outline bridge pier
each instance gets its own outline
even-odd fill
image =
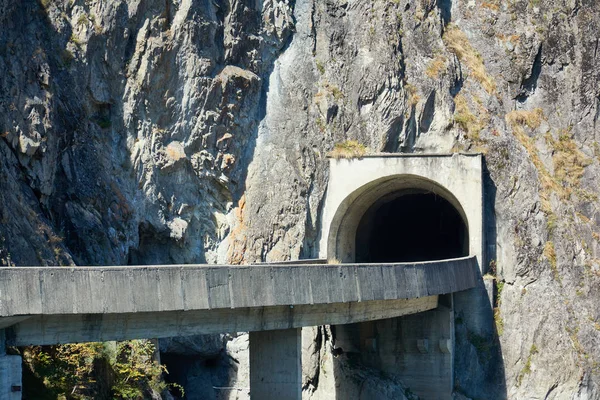
[[[0,330],[0,399],[13,400],[20,400],[22,392],[22,374],[21,357],[17,355],[6,355],[5,334],[4,330]]]
[[[400,378],[405,386],[422,399],[451,400],[454,383],[454,317],[452,295],[440,296],[438,308],[419,313],[393,318],[346,325],[335,326],[335,345],[347,352],[358,352],[362,361],[369,366]]]
[[[301,400],[302,373],[301,364],[301,328],[294,329],[276,330],[250,332],[249,336],[250,378],[250,394],[252,400]]]
[[[454,315],[451,305],[444,305],[440,300],[440,305],[437,309],[417,314],[397,318],[380,323],[379,328],[390,336],[382,338],[381,361],[381,368],[388,373],[398,373],[404,384],[422,399],[451,400],[454,384]],[[392,328],[389,332],[384,327]]]

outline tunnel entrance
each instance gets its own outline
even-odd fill
[[[469,255],[468,231],[462,217],[452,204],[442,197],[434,193],[416,190],[396,192],[378,200],[366,211],[359,223],[356,235],[356,262],[363,263],[392,262],[409,262],[435,260],[454,258]]]
[[[321,239],[319,243],[319,256],[338,263],[373,263],[429,261],[472,255],[476,260],[481,273],[485,273],[483,266],[484,247],[483,158],[480,154],[390,154],[368,155],[360,159],[344,160],[330,159],[329,180],[321,220]],[[485,291],[469,290],[436,297],[437,308],[397,318],[347,325],[336,325],[332,330],[334,348],[347,353],[355,353],[360,362],[398,377],[421,398],[451,398],[455,381],[454,354],[462,354],[472,344],[455,334],[455,313],[462,315],[464,325],[476,332],[487,335],[486,321],[490,321],[489,302]],[[399,279],[397,274],[372,267],[372,273],[383,273],[389,281],[384,293],[394,294],[394,287],[410,286],[418,287],[423,277],[442,266],[422,265],[414,267],[398,267],[414,275]],[[460,368],[456,376],[464,380],[466,375]],[[454,262],[446,264],[455,273]],[[455,337],[460,341],[455,348]]]

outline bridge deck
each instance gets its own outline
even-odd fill
[[[442,261],[390,264],[338,264],[307,265],[271,264],[244,266],[184,265],[180,266],[71,267],[22,267],[0,268],[0,317],[35,315],[120,313],[201,310],[228,308],[262,307],[284,305],[321,304],[416,298],[455,292],[475,287],[477,281],[475,256]]]
[[[12,345],[45,344],[191,335],[195,334],[283,329],[326,324],[342,324],[389,318],[426,311],[438,307],[438,295],[465,290],[477,286],[478,270],[475,256],[456,259],[430,262],[391,264],[267,264],[247,266],[218,266],[200,265],[124,267],[32,267],[0,268],[0,328],[10,327],[8,341]]]

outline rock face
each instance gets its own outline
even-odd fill
[[[487,154],[486,213],[488,263],[497,279],[496,338],[476,337],[457,321],[457,338],[468,350],[457,356],[456,391],[468,397],[600,399],[600,214],[599,210],[600,120],[600,10],[594,2],[577,0],[460,2],[447,0],[262,0],[73,0],[0,0],[0,225],[0,263],[9,265],[193,263],[272,261],[311,257],[318,253],[319,214],[328,179],[326,155],[335,143],[355,139],[373,151],[400,152],[478,151]],[[327,379],[307,385],[307,397],[326,397]],[[369,377],[373,390],[395,392],[392,384]],[[329,354],[327,338],[313,354]],[[316,363],[308,376],[315,376],[324,364]],[[356,370],[337,377],[351,382]]]
[[[162,359],[169,367],[168,381],[179,383],[185,389],[185,398],[192,400],[249,400],[249,354],[248,347],[249,343],[247,334],[236,336],[224,336],[221,349],[215,353],[213,343],[207,340],[197,340],[203,345],[194,344],[194,351],[189,351],[190,346],[186,346],[186,353],[182,354],[175,349],[164,348],[168,353]]]

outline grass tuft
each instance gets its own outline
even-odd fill
[[[316,124],[320,132],[325,132],[326,128],[326,124],[324,120],[320,117],[317,117],[315,121]]]
[[[419,103],[420,98],[417,87],[409,83],[405,83],[404,85],[404,89],[405,89],[408,96],[408,102],[410,106],[414,106]]]
[[[559,140],[554,140],[550,135],[546,135],[546,139],[554,150],[552,158],[554,166],[554,177],[561,186],[570,193],[571,189],[579,186],[580,181],[583,176],[585,167],[591,164],[591,160],[586,157],[583,152],[581,152],[572,138],[569,131],[564,131],[559,134]]]
[[[517,376],[517,386],[520,386],[525,375],[527,375],[531,373],[531,369],[532,359],[534,355],[538,353],[537,345],[533,344],[532,345],[530,349],[528,357],[524,366]]]
[[[471,112],[468,106],[466,98],[462,95],[458,94],[455,99],[455,106],[454,123],[458,125],[467,135],[468,138],[474,139],[478,139],[481,128],[478,120],[475,115]]]
[[[69,42],[74,44],[75,45],[79,47],[83,44],[81,40],[74,34],[72,34],[69,39]]]
[[[554,245],[552,241],[547,241],[544,247],[543,254],[545,258],[549,261],[553,276],[557,282],[561,282],[560,276],[558,272],[557,264],[556,253]]]
[[[506,121],[512,126],[518,125],[530,127],[528,128],[533,129],[537,129],[540,125],[544,117],[543,110],[539,108],[532,110],[516,110],[509,112],[506,116]]]
[[[512,129],[514,135],[517,139],[524,147],[538,172],[538,176],[541,186],[540,196],[542,209],[549,217],[553,215],[552,209],[550,203],[550,199],[552,192],[560,191],[560,188],[540,158],[533,138],[529,136],[525,130],[526,127],[533,130],[538,128],[544,118],[543,111],[539,108],[532,110],[515,110],[508,113],[505,117],[506,122]]]
[[[492,94],[496,92],[496,84],[493,78],[487,73],[481,56],[471,45],[465,34],[454,24],[449,24],[447,27],[442,39],[446,45],[469,69],[474,79],[478,81],[489,94]]]
[[[488,124],[488,116],[485,109],[480,110],[481,117],[479,118],[475,115],[473,113],[469,107],[466,97],[460,94],[455,97],[455,111],[453,121],[461,129],[465,132],[467,138],[476,144],[481,144],[480,133]]]
[[[443,56],[438,56],[431,60],[428,64],[425,72],[427,76],[433,79],[439,79],[440,77],[446,69],[446,65],[447,59]]]
[[[321,61],[317,60],[315,60],[316,65],[317,69],[321,76],[325,74],[325,67]]]
[[[492,1],[486,2],[484,1],[481,5],[482,8],[486,8],[492,11],[497,12],[500,10],[499,3],[498,5],[496,1]]]
[[[347,141],[340,143],[335,144],[334,149],[328,153],[329,156],[336,159],[345,158],[345,159],[360,158],[366,154],[368,150],[366,146],[354,140],[347,140]]]
[[[80,26],[87,25],[87,24],[89,20],[88,16],[85,14],[81,14],[78,18],[76,24],[76,26]]]
[[[499,307],[495,307],[493,311],[494,316],[494,320],[496,327],[497,335],[499,336],[503,335],[504,329],[504,323],[503,319],[501,315],[501,312]]]

